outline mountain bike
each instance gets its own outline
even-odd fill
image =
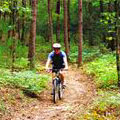
[[[55,70],[51,70],[55,73],[55,78],[54,76],[52,83],[53,81],[52,95],[53,101],[55,104],[58,99],[61,100],[63,97],[63,88],[60,77],[60,70],[58,69],[53,69]]]

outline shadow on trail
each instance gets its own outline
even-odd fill
[[[34,92],[32,92],[27,89],[23,90],[24,95],[25,95],[31,98],[38,98],[39,96]]]

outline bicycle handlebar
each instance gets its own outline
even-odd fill
[[[60,68],[62,69],[57,69],[49,68],[49,70],[53,70],[58,71],[56,70],[61,71],[68,71],[68,69]]]
[[[57,69],[49,68],[49,70],[48,68],[49,72],[57,72],[64,71],[68,71],[68,69],[60,68],[62,69]]]

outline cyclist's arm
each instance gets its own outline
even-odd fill
[[[68,70],[68,66],[67,57],[65,55],[63,58],[65,66],[65,68],[63,69]]]
[[[52,61],[52,57],[53,53],[54,52],[49,53],[48,58],[46,64],[46,70],[49,70],[49,66]]]
[[[50,62],[51,64],[51,59],[49,57],[46,63],[46,70],[50,69],[49,68]]]

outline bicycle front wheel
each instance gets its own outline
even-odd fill
[[[58,96],[60,100],[63,98],[63,90],[61,82],[58,87]]]
[[[56,103],[58,97],[57,93],[58,95],[57,88],[58,90],[56,80],[54,80],[53,89],[53,102]]]

